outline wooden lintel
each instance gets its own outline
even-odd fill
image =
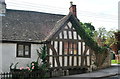
[[[52,39],[52,41],[58,41],[71,42],[75,42],[78,43],[76,42],[81,42],[82,40],[73,39],[75,40],[71,39]]]

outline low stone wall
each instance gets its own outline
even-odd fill
[[[102,68],[106,68],[111,66],[111,51],[108,51],[108,54],[102,66],[100,67]]]
[[[83,68],[74,68],[72,69],[66,69],[68,70],[64,69],[57,69],[51,70],[49,71],[51,72],[47,73],[48,77],[56,77],[63,76],[72,75],[86,73],[87,71],[87,69]]]
[[[92,59],[91,57],[92,61],[92,64],[88,70],[89,71],[91,72],[92,71],[104,68],[110,67],[111,65],[111,52],[108,48],[107,52],[104,52],[107,54],[105,54],[105,58],[103,64],[98,67],[97,67],[96,63],[95,65],[97,59],[96,58],[100,58],[98,59],[103,60],[102,57],[103,55],[104,57],[104,54],[98,55],[98,57],[96,57],[95,52],[92,53]],[[99,61],[98,60],[98,62],[99,62]]]

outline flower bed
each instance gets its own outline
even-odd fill
[[[17,68],[18,62],[14,65],[14,67],[12,67],[13,65],[13,63],[11,64],[10,69],[11,70],[13,79],[29,79],[33,78],[34,79],[41,78],[45,78],[46,76],[47,71],[48,73],[49,64],[46,59],[47,58],[46,47],[47,46],[43,46],[41,49],[41,51],[40,53],[37,49],[37,52],[38,56],[37,61],[34,61],[29,64],[27,64],[25,68],[23,67],[18,68],[20,69]],[[40,60],[42,61],[39,61]],[[20,78],[21,77],[23,78]]]
[[[38,79],[45,78],[45,72],[41,69],[40,71],[40,69],[35,71],[29,72],[30,71],[23,69],[25,70],[14,69],[12,70],[11,71],[12,75],[12,79]]]

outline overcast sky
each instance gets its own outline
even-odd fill
[[[69,13],[70,1],[73,1],[73,4],[77,5],[77,15],[81,22],[92,22],[92,23],[95,27],[96,29],[102,26],[106,28],[108,30],[113,29],[117,29],[118,27],[118,1],[120,0],[5,0],[6,4],[7,4],[7,8],[12,9],[28,10],[35,11],[50,13],[58,14],[62,14],[67,15]]]

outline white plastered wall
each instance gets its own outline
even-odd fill
[[[3,52],[2,57],[2,71],[5,72],[9,72],[10,71],[10,67],[11,63],[16,64],[18,62],[19,62],[17,68],[20,69],[18,68],[22,67],[26,68],[27,64],[29,64],[33,61],[36,61],[38,56],[37,55],[36,49],[38,49],[42,46],[39,44],[31,44],[31,58],[20,58],[16,57],[16,48],[17,44],[13,43],[3,43],[2,46],[2,54]],[[13,66],[14,68],[14,65]]]
[[[0,72],[2,72],[2,43],[0,43]]]

